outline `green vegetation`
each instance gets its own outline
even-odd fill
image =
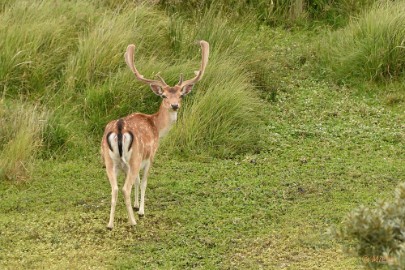
[[[342,29],[334,32],[321,42],[319,47],[323,59],[325,59],[325,66],[329,68],[337,80],[343,82],[349,82],[354,79],[363,81],[364,79],[369,80],[380,81],[403,80],[405,72],[405,27],[405,2],[401,1],[395,2],[388,1],[374,6],[371,10],[365,13],[357,20],[353,21],[348,25]]]
[[[14,104],[8,104],[2,99],[0,99],[0,124],[1,128],[0,133],[0,178],[2,179],[7,178],[11,180],[21,180],[27,177],[27,173],[30,168],[37,149],[41,146],[42,139],[41,136],[42,130],[47,122],[47,113],[41,112],[35,107],[25,104],[16,103]]]
[[[335,27],[344,25],[349,20],[350,16],[356,15],[373,4],[376,0],[346,0],[342,1],[326,0],[304,1],[306,0],[275,0],[271,1],[257,0],[223,0],[219,1],[207,0],[193,0],[187,1],[165,0],[158,0],[159,4],[168,10],[172,13],[183,13],[188,16],[199,16],[202,11],[207,12],[213,12],[217,14],[225,14],[237,19],[247,21],[247,18],[254,19],[255,22],[271,26],[281,25],[288,27],[293,27],[297,25],[310,24],[320,21],[324,24],[331,25]]]
[[[395,191],[395,197],[393,201],[379,201],[374,208],[370,208],[363,206],[356,209],[349,214],[344,221],[344,226],[339,229],[338,236],[342,239],[350,243],[353,239],[356,240],[355,249],[359,256],[370,259],[366,261],[371,266],[378,266],[378,263],[384,262],[395,268],[399,269],[403,268],[405,261],[404,253],[405,253],[403,242],[405,241],[403,233],[405,226],[404,222],[405,214],[405,183],[401,183]]]
[[[16,0],[0,3],[0,238],[0,269],[34,268],[117,269],[357,269],[362,265],[374,267],[402,267],[402,255],[385,253],[393,242],[369,240],[381,228],[377,226],[360,227],[370,221],[364,214],[381,217],[387,235],[403,224],[378,205],[370,209],[379,199],[388,200],[398,183],[405,180],[404,90],[403,1],[389,1],[371,6],[374,1],[273,1],[274,7],[267,1],[135,1],[105,0],[91,1],[30,1]],[[188,78],[199,67],[200,53],[195,41],[201,39],[210,42],[211,55],[204,78],[184,101],[177,124],[162,144],[151,172],[146,198],[146,216],[133,228],[128,227],[126,211],[120,193],[114,231],[106,231],[110,204],[110,187],[100,160],[99,145],[104,126],[109,121],[136,111],[151,113],[157,110],[160,100],[148,87],[139,83],[124,64],[123,53],[129,43],[136,43],[135,59],[140,72],[150,78],[159,72],[170,85],[176,83],[181,72]],[[384,261],[373,262],[373,255],[400,258],[390,266]],[[357,252],[347,254],[342,249],[342,243]],[[343,237],[334,239],[333,228],[337,228]],[[395,248],[404,243],[395,239]]]

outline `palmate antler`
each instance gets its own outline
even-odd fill
[[[146,83],[150,85],[155,85],[159,87],[163,87],[168,86],[162,77],[158,75],[159,80],[153,80],[144,78],[144,76],[140,74],[136,67],[134,63],[134,55],[135,45],[131,43],[127,48],[125,55],[125,60],[127,64],[134,74],[137,79],[142,82]],[[208,62],[209,50],[209,45],[207,41],[201,40],[199,42],[201,47],[202,53],[202,58],[201,65],[199,70],[195,72],[197,74],[194,78],[187,80],[183,82],[183,77],[184,76],[180,75],[180,81],[176,84],[182,88],[188,86],[192,86],[202,78],[206,67]]]
[[[202,55],[201,65],[199,70],[197,71],[195,71],[196,76],[194,78],[187,80],[183,82],[182,74],[180,77],[180,81],[179,79],[178,85],[182,88],[186,86],[195,84],[197,82],[202,79],[206,67],[208,62],[209,50],[209,46],[208,42],[207,42],[203,40],[199,41],[201,47]]]
[[[135,46],[134,44],[130,44],[127,48],[125,55],[124,53],[125,60],[127,64],[134,74],[137,79],[142,82],[155,85],[162,87],[167,86],[165,82],[162,77],[158,76],[160,80],[153,80],[144,78],[144,76],[140,74],[134,64],[134,54]]]

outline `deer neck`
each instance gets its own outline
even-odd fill
[[[161,138],[165,136],[169,131],[173,125],[177,120],[177,111],[174,111],[170,109],[165,108],[163,102],[162,102],[160,106],[159,110],[154,116],[154,121],[159,133],[159,137]]]

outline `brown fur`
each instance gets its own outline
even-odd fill
[[[112,187],[112,209],[110,215],[110,221],[108,227],[112,229],[117,195],[118,186],[117,179],[117,170],[124,166],[124,171],[126,174],[126,178],[123,190],[129,218],[132,225],[136,224],[130,200],[131,189],[136,180],[139,182],[139,171],[141,170],[142,162],[146,161],[148,165],[144,169],[143,181],[146,189],[146,180],[149,168],[152,164],[159,145],[159,134],[169,129],[172,124],[169,113],[174,113],[170,108],[169,99],[167,98],[162,101],[159,111],[153,115],[149,115],[140,113],[134,113],[122,118],[123,125],[122,134],[130,132],[134,135],[131,150],[131,154],[127,165],[123,164],[120,160],[119,165],[110,155],[110,149],[107,140],[107,135],[112,132],[117,134],[117,122],[120,120],[114,120],[107,124],[103,136],[101,144],[101,151],[110,183]],[[144,192],[141,185],[141,198],[140,215],[144,214]],[[137,184],[135,187],[135,207],[138,208],[137,204],[138,199],[137,192]],[[180,93],[177,98],[180,99]],[[181,101],[177,101],[179,105]],[[173,102],[173,97],[170,98]]]

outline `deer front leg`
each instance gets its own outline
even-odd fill
[[[116,167],[111,163],[108,163],[106,167],[108,178],[111,186],[112,192],[111,207],[109,223],[108,222],[107,228],[111,229],[113,228],[114,218],[115,211],[118,194],[118,188],[117,181],[118,171]]]
[[[140,179],[139,172],[135,180],[134,191],[135,196],[134,203],[134,207],[133,207],[135,211],[138,211],[139,209],[139,191],[140,183]]]
[[[144,211],[145,195],[147,184],[147,180],[149,169],[151,164],[150,160],[146,161],[145,162],[144,170],[143,174],[142,181],[140,185],[141,195],[140,202],[140,206],[138,214],[140,216],[144,216]]]

